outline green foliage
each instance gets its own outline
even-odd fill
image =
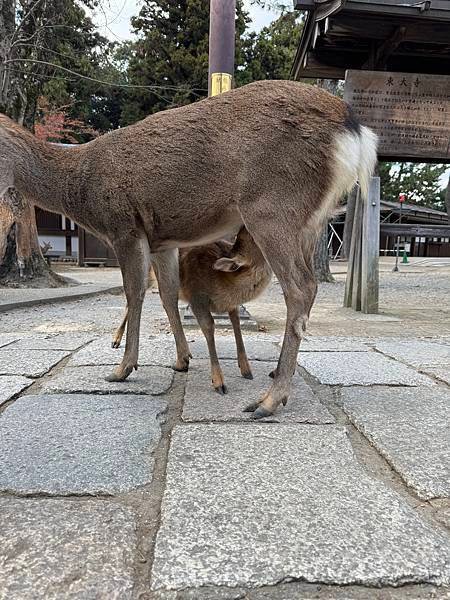
[[[11,62],[9,68],[11,76],[11,85],[8,104],[2,108],[16,119],[33,129],[35,121],[39,121],[38,99],[44,95],[46,105],[53,110],[65,109],[69,118],[81,120],[98,129],[106,131],[114,124],[100,115],[106,112],[101,110],[111,97],[111,90],[81,77],[100,78],[109,67],[108,62],[111,46],[107,40],[98,34],[94,25],[85,12],[83,6],[92,7],[91,0],[53,0],[47,3],[36,0],[19,0],[16,16],[16,31],[13,39],[14,43],[7,57]],[[86,129],[79,137],[79,142],[90,138]],[[69,69],[70,73],[58,67]]]
[[[118,56],[123,62],[127,54],[128,64],[127,76],[129,84],[141,86],[156,85],[161,87],[153,91],[138,89],[129,93],[123,107],[122,124],[128,124],[155,112],[171,107],[185,105],[206,96],[208,87],[208,46],[209,24],[209,0],[145,0],[138,16],[132,19],[132,25],[138,40],[119,49]],[[241,40],[249,18],[242,8],[242,1],[238,0],[236,7],[236,58],[238,65],[242,59]]]
[[[127,66],[127,79],[130,84],[143,86],[158,85],[162,87],[154,91],[139,89],[126,93],[120,123],[128,124],[160,110],[193,102],[207,95],[208,78],[209,0],[145,0],[139,15],[131,20],[138,40],[118,49],[116,59]],[[245,34],[250,21],[239,0],[236,6],[235,84],[239,86],[260,79],[288,79],[301,27],[294,12],[282,14],[278,19],[259,33]]]
[[[379,169],[381,181],[381,198],[385,200],[397,202],[400,193],[405,193],[407,203],[413,203],[441,210],[445,210],[444,199],[445,191],[442,187],[442,183],[441,176],[448,170],[448,166],[419,163],[392,163],[386,162],[379,164]]]
[[[290,72],[302,27],[302,23],[295,12],[288,12],[283,14],[277,19],[258,33],[253,32],[244,39],[243,46],[245,57],[245,65],[237,69],[236,78],[237,85],[243,85],[252,81],[267,79],[289,79]]]

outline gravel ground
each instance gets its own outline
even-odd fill
[[[450,266],[404,266],[399,273],[391,273],[392,265],[388,262],[381,262],[380,283],[380,315],[363,315],[342,307],[345,283],[346,264],[336,262],[332,268],[337,283],[320,285],[311,316],[309,332],[316,335],[395,336],[448,336],[450,329]],[[46,333],[91,331],[101,333],[112,332],[121,320],[125,304],[125,296],[109,294],[71,302],[17,309],[0,315],[0,332],[29,332],[33,331]],[[260,298],[248,304],[248,308],[263,330],[280,333],[284,328],[285,306],[280,284],[275,280]],[[148,291],[144,305],[142,327],[142,335],[169,331],[168,324],[157,293]],[[104,280],[118,282],[120,276],[117,269],[98,269],[85,271],[85,279],[98,284]],[[84,273],[79,268],[76,274],[78,280]],[[217,334],[228,334],[230,330],[218,330]],[[64,274],[70,275],[68,268]]]

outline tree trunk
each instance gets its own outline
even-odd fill
[[[357,190],[356,185],[354,188],[348,195],[343,234],[342,256],[347,259],[349,259],[354,217],[356,204]]]
[[[15,29],[15,22],[16,0],[0,0],[0,112],[7,112],[10,100],[10,78],[11,76],[9,67],[4,65],[4,61],[9,58],[10,48],[10,41]]]
[[[318,282],[327,282],[331,283],[335,281],[331,273],[329,265],[328,242],[328,222],[323,229],[316,243],[314,259],[314,267],[316,278]]]
[[[3,206],[0,213],[0,285],[15,287],[56,287],[65,285],[65,280],[52,271],[43,257],[39,244],[35,216],[34,206],[27,205],[20,218],[15,220],[11,212],[7,207]]]

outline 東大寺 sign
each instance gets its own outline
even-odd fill
[[[349,70],[346,74],[344,98],[352,107],[355,114],[362,123],[372,128],[379,135],[379,153],[381,157],[403,158],[450,161],[450,76],[374,71],[365,71]]]

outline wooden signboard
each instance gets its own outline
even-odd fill
[[[352,107],[355,114],[362,123],[372,128],[379,135],[379,157],[397,160],[421,159],[425,162],[450,162],[450,76],[374,71],[350,70],[346,72],[344,98]]]

